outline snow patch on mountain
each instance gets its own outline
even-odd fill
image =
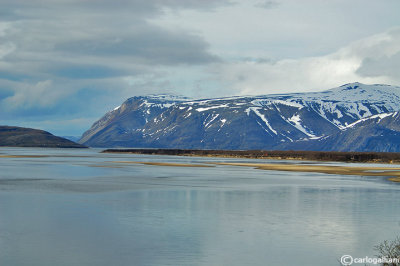
[[[300,109],[304,108],[304,105],[300,104],[296,102],[291,101],[275,100],[273,101],[272,102],[272,103],[277,104],[278,104],[294,107]]]
[[[217,118],[218,118],[219,114],[213,114],[208,122],[207,121],[206,123],[207,119],[203,122],[205,123],[203,123],[205,128],[208,129],[211,125],[212,122]]]
[[[150,99],[166,101],[186,101],[190,100],[190,98],[185,96],[180,95],[164,94],[151,94],[147,96],[144,96]]]
[[[358,120],[357,121],[346,126],[345,129],[352,128],[356,125],[362,122],[369,120],[375,119],[379,118],[378,119],[377,123],[380,123],[381,120],[385,118],[390,116],[395,117],[397,114],[397,112],[392,112],[394,113],[385,113],[374,115]]]
[[[297,128],[297,129],[305,134],[310,137],[316,137],[313,133],[308,131],[301,123],[301,120],[300,115],[296,114],[298,115],[293,115],[292,117],[287,120],[293,123],[291,124]]]
[[[228,105],[227,104],[223,104],[223,105],[214,106],[201,108],[197,108],[196,111],[201,112],[207,111],[208,110],[221,108],[228,107]]]
[[[276,135],[278,134],[277,131],[272,128],[269,122],[265,116],[266,115],[261,114],[258,110],[262,108],[252,107],[248,108],[255,113],[266,125],[270,131],[274,133]],[[250,110],[248,113],[249,114]]]

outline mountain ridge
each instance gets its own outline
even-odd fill
[[[180,148],[210,149],[298,149],[302,147],[319,150],[318,144],[326,137],[335,135],[347,130],[350,125],[360,120],[379,114],[392,113],[398,111],[400,104],[400,87],[379,84],[367,85],[359,83],[350,83],[326,91],[299,93],[250,96],[238,96],[195,100],[181,97],[176,98],[153,96],[137,96],[127,99],[122,105],[107,113],[83,134],[79,142],[94,147]],[[305,144],[306,141],[315,144]]]

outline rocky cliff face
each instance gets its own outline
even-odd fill
[[[354,136],[356,128],[361,135],[362,129],[358,129],[363,123],[369,121],[371,129],[375,126],[383,126],[384,120],[374,119],[374,115],[382,115],[388,118],[400,109],[400,88],[386,85],[368,85],[353,83],[322,92],[288,94],[194,100],[170,97],[163,95],[130,98],[121,105],[105,115],[83,134],[80,143],[95,147],[129,147],[219,149],[279,149],[352,150],[353,145],[349,138]],[[369,149],[373,143],[356,149]],[[372,133],[364,133],[366,138]],[[390,124],[396,125],[397,119]],[[394,135],[390,140],[397,139]],[[389,134],[386,130],[384,135]]]

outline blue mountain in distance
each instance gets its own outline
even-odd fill
[[[332,89],[320,92],[281,94],[254,96],[243,96],[197,100],[165,95],[156,95],[132,97],[94,123],[82,136],[78,143],[93,147],[169,148],[192,149],[216,149],[245,150],[254,149],[277,150],[367,151],[378,151],[399,152],[400,132],[399,110],[400,106],[400,87],[379,84],[369,85],[358,83],[351,83]]]
[[[59,136],[61,137],[74,142],[78,142],[80,140],[80,136]]]

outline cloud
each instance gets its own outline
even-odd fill
[[[358,68],[356,73],[362,77],[380,77],[384,76],[391,80],[399,82],[400,80],[400,28],[398,28],[387,32],[387,33],[381,35],[379,39],[369,47],[365,49],[364,57],[359,68]]]
[[[53,74],[58,77],[68,78],[73,79],[104,79],[112,77],[121,77],[125,76],[129,74],[133,74],[133,72],[120,69],[116,67],[112,67],[93,64],[80,64],[78,63],[72,64],[65,63],[48,70],[48,72]]]
[[[263,1],[265,2],[260,2],[256,4],[255,3],[255,7],[263,8],[266,9],[270,9],[275,8],[280,5],[280,3],[275,1]]]
[[[396,28],[352,43],[347,46],[342,48],[335,52],[324,56],[295,59],[285,59],[272,62],[264,61],[250,61],[215,64],[210,73],[222,83],[223,87],[228,88],[236,94],[260,94],[329,89],[343,84],[355,81],[370,83],[377,83],[400,84],[399,66],[400,62],[400,29]]]
[[[360,67],[357,71],[357,75],[358,74],[363,77],[375,77],[384,76],[394,78],[400,77],[400,52],[390,56],[384,56],[377,58],[373,58],[369,57],[364,59]]]
[[[7,34],[7,32],[10,27],[10,23],[2,22],[0,22],[0,60],[4,58],[7,55],[13,52],[16,48],[14,44],[6,39],[5,37]]]
[[[165,9],[187,9],[207,11],[226,5],[231,5],[230,1],[222,0],[150,0],[146,1],[132,0],[117,0],[111,2],[107,0],[61,0],[56,2],[48,0],[23,1],[19,0],[3,0],[2,6],[0,24],[0,108],[10,119],[31,116],[68,116],[68,107],[71,115],[81,112],[91,116],[95,111],[99,117],[104,111],[104,106],[113,105],[135,94],[142,94],[148,91],[157,92],[147,86],[127,83],[127,77],[131,77],[160,76],[162,66],[167,66],[172,69],[184,66],[196,66],[220,61],[220,58],[209,51],[209,45],[199,34],[188,31],[169,29],[150,23],[149,18],[162,15]],[[152,85],[164,85],[166,80],[159,80]],[[141,84],[150,84],[144,80]]]
[[[399,41],[396,29],[367,38],[364,37],[399,24],[397,2],[385,3],[374,1],[367,5],[361,0],[349,1],[336,0],[325,3],[315,0],[301,2],[294,0],[277,0],[280,2],[261,0],[238,1],[228,0],[57,0],[2,0],[0,15],[0,109],[3,121],[20,122],[35,120],[58,121],[71,121],[83,117],[99,117],[129,97],[151,93],[174,93],[198,97],[220,96],[234,94],[255,94],[328,88],[353,81],[398,84]],[[349,42],[363,38],[360,42]],[[266,17],[265,8],[269,9]]]
[[[170,31],[148,24],[143,24],[138,27],[133,28],[128,32],[121,33],[109,32],[102,33],[90,38],[81,38],[77,40],[63,42],[55,45],[55,51],[68,54],[73,53],[88,56],[105,57],[109,60],[111,57],[115,60],[132,60],[132,62],[144,64],[159,64],[163,65],[186,64],[200,64],[213,62],[218,60],[217,56],[207,53],[208,45],[201,37],[183,32],[174,31]]]
[[[16,88],[13,95],[4,99],[3,101],[6,105],[12,109],[16,108],[20,108],[27,109],[33,106],[40,106],[38,107],[51,106],[56,104],[57,100],[66,95],[66,91],[55,89],[51,80],[45,80],[32,85],[28,84],[21,86]]]
[[[4,58],[7,55],[13,52],[16,48],[14,44],[10,42],[6,43],[0,44],[0,59]]]

